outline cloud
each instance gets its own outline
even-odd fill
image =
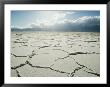
[[[37,22],[35,23],[30,24],[30,28],[35,29],[36,27],[36,31],[38,28],[38,30],[42,30],[55,31],[100,31],[100,16],[83,16],[76,19],[67,19],[65,16],[68,14],[74,14],[74,12],[61,12],[61,14],[60,14],[56,12],[55,13],[55,14],[51,12],[52,13],[45,13],[44,11],[45,15],[44,17],[46,18],[41,19],[43,18],[37,20]],[[49,14],[51,16],[49,17],[45,17],[48,16],[45,14]]]
[[[38,23],[36,24],[31,24],[31,27],[34,28],[40,28],[44,29],[44,30],[48,28],[51,32],[51,30],[60,31],[60,30],[64,31],[62,30],[67,31],[84,31],[82,30],[87,31],[93,31],[91,30],[96,31],[100,31],[100,16],[85,16],[81,17],[77,19],[64,19],[60,21],[58,21],[55,23],[51,25],[52,24],[48,24],[48,21],[46,25],[46,19],[45,22],[43,22],[39,21],[39,25]]]
[[[56,24],[60,21],[65,19],[67,15],[73,14],[76,12],[70,11],[41,11],[39,12],[39,16],[40,17],[36,18],[36,23],[34,23],[40,26],[43,25],[45,27],[52,26]]]
[[[33,23],[33,24],[30,25],[31,28],[35,28],[40,27],[40,26]]]
[[[77,19],[73,20],[75,19],[65,19],[57,23],[66,23],[64,24],[69,23],[73,23],[71,24],[79,23],[77,24],[82,23],[86,23],[90,22],[94,24],[95,22],[95,24],[100,23],[99,20],[100,22],[100,16],[85,16],[81,17]],[[96,22],[97,22],[98,23],[96,23]]]
[[[66,31],[100,31],[100,16],[84,16],[82,17],[81,17],[75,20],[73,19],[65,19],[59,22],[55,25],[56,27],[56,29],[61,29],[62,31],[62,29]]]

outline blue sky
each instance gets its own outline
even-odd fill
[[[47,29],[55,29],[55,27],[60,29],[62,28],[66,28],[70,26],[71,30],[73,29],[71,28],[75,28],[79,29],[79,28],[84,26],[84,28],[87,27],[85,28],[89,27],[88,28],[93,26],[97,26],[97,28],[100,28],[100,11],[38,11],[32,10],[34,11],[30,10],[32,11],[26,10],[28,11],[24,10],[26,11],[20,10],[16,10],[18,11],[11,11],[11,27],[14,28],[22,28],[20,29],[27,28],[34,28],[38,29],[36,28]]]

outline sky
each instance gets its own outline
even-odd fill
[[[71,10],[61,11],[60,10],[54,11],[45,11],[47,10],[43,11],[29,10],[18,10],[16,11],[11,11],[11,28],[23,29],[27,29],[27,28],[31,29],[53,31],[100,31],[100,11],[85,11],[75,10],[75,11],[73,10],[69,11]]]

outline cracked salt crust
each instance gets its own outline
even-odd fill
[[[98,77],[96,75],[89,73],[85,72],[83,69],[78,70],[76,73],[75,71],[74,77]]]
[[[77,62],[86,66],[89,68],[90,68],[95,71],[95,72],[100,73],[100,55],[98,54],[88,54],[90,55],[86,54],[82,54],[84,55],[77,55],[74,57]]]
[[[25,63],[28,58],[29,57],[17,57],[11,56],[11,67],[15,67],[20,65],[21,64],[25,64]]]
[[[11,76],[13,77],[17,77],[17,73],[16,70],[11,70]]]
[[[32,47],[22,47],[24,46],[20,47],[14,48],[11,50],[11,53],[15,54],[17,56],[28,56],[30,54],[32,54],[30,53],[34,50],[33,49]]]
[[[76,63],[73,59],[69,58],[65,58],[67,59],[61,59],[55,62],[53,66],[52,67],[52,68],[57,69],[63,71],[67,71],[65,72],[71,73],[75,68],[79,66],[77,63],[76,65]]]
[[[40,77],[67,77],[67,74],[63,73],[62,75],[62,73],[51,70],[48,68],[35,68],[34,66],[34,68],[28,65],[24,65],[26,66],[21,67],[18,69],[16,70],[18,70],[20,75],[24,77],[37,77],[35,76]]]
[[[99,41],[100,41],[99,37],[100,35],[99,33],[87,32],[58,32],[18,32],[12,32],[11,41],[11,76],[18,77],[66,77],[77,77],[75,76],[84,77],[89,77],[100,76],[100,45]]]
[[[51,66],[54,62],[54,60],[57,58],[55,57],[50,54],[41,54],[33,56],[31,60],[29,61],[32,65],[37,66],[35,65],[42,66],[47,66],[47,67]]]

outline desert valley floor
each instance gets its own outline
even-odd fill
[[[99,77],[100,75],[100,33],[94,32],[11,32],[11,76],[14,77]]]

